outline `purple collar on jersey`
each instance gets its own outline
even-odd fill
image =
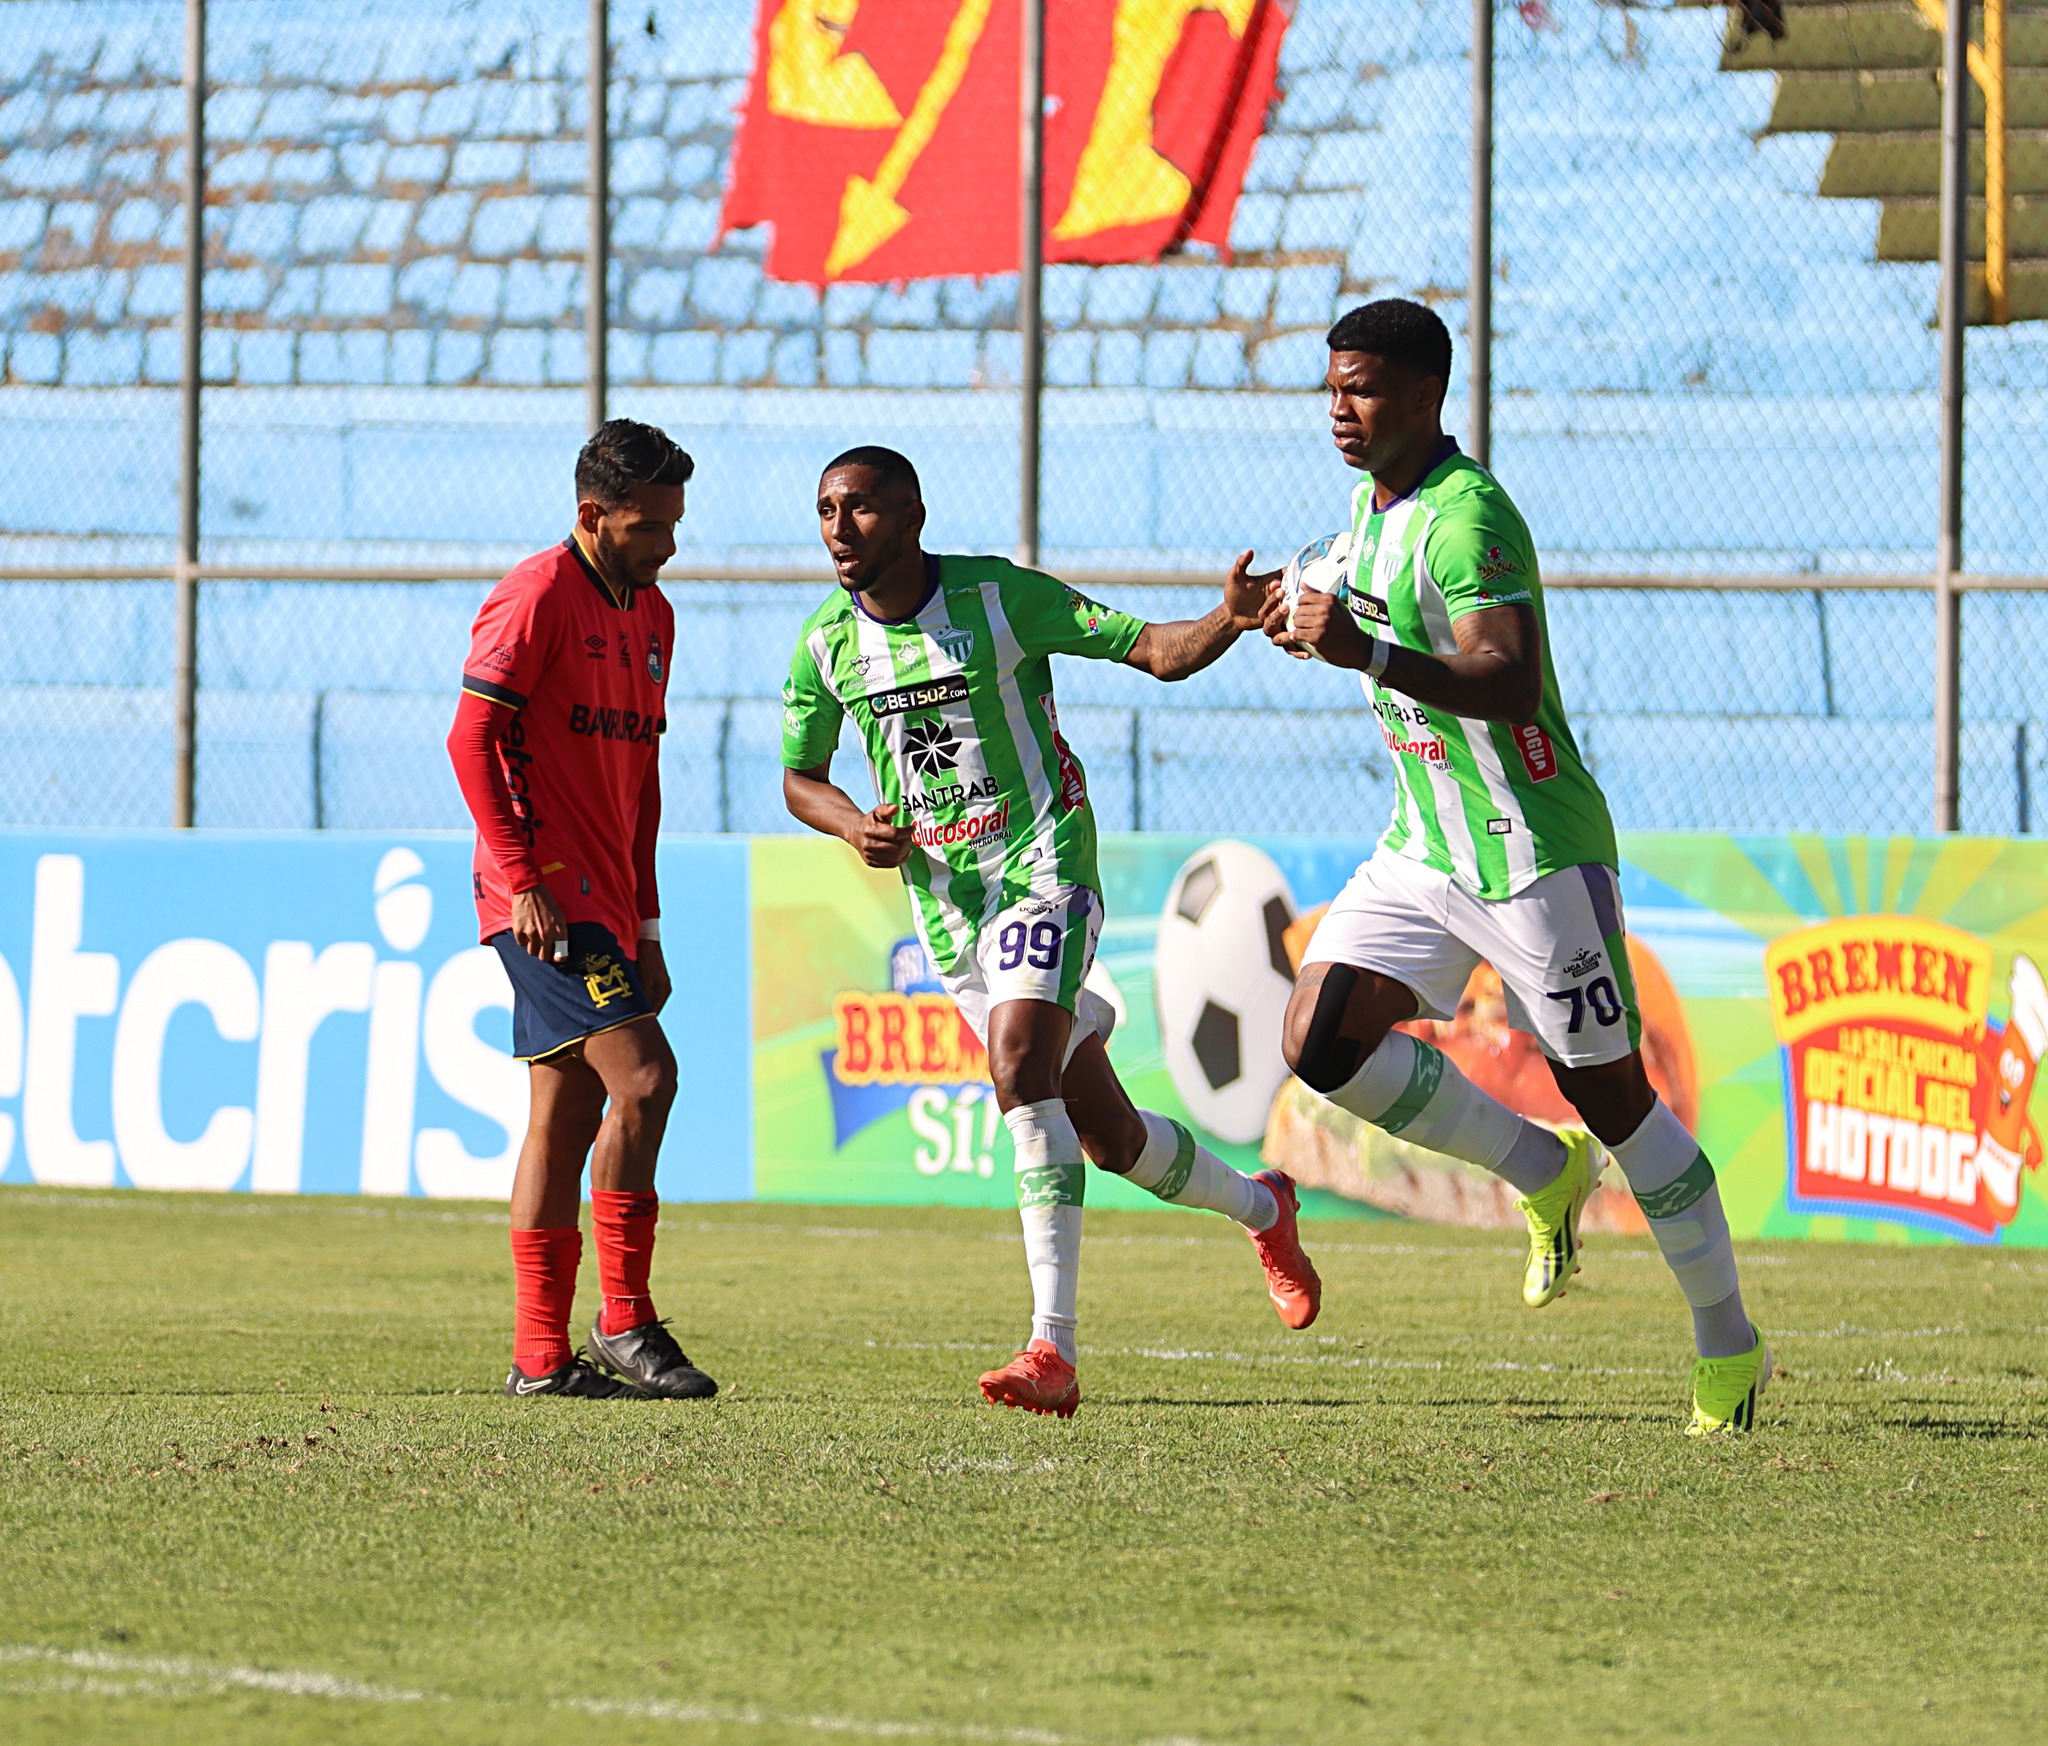
[[[880,625],[900,625],[915,621],[930,604],[940,586],[940,561],[937,555],[926,553],[924,557],[927,580],[926,589],[912,610],[896,619],[883,619],[868,610],[863,603],[858,589],[852,593],[852,600],[855,610],[872,623]]]
[[[1450,458],[1459,452],[1458,445],[1454,437],[1446,435],[1440,448],[1425,470],[1407,492],[1389,500],[1385,505],[1375,505],[1371,511],[1374,515],[1383,514],[1420,490],[1430,477]]]

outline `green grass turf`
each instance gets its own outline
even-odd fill
[[[0,1189],[0,1732],[11,1742],[791,1742],[824,1738],[1134,1742],[2034,1739],[2041,1726],[2048,1256],[1945,1249],[1766,1247],[1747,1252],[1750,1301],[1788,1369],[1754,1439],[1706,1445],[1680,1437],[1689,1346],[1675,1290],[1647,1244],[1595,1239],[1582,1286],[1540,1316],[1520,1308],[1509,1238],[1387,1223],[1311,1226],[1329,1294],[1317,1328],[1289,1336],[1271,1316],[1244,1239],[1216,1218],[1098,1214],[1085,1250],[1081,1416],[1065,1424],[980,1407],[973,1377],[1022,1333],[1025,1289],[1013,1217],[996,1213],[770,1206],[670,1209],[656,1268],[659,1301],[727,1391],[715,1404],[509,1402],[501,1396],[509,1291],[502,1211],[466,1206]]]

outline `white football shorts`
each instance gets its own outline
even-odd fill
[[[985,1048],[989,1014],[994,1006],[1013,1000],[1042,1000],[1062,1006],[1074,1014],[1065,1059],[1090,1036],[1099,1036],[1107,1043],[1116,1021],[1108,1001],[1084,985],[1095,958],[1104,912],[1099,894],[1084,886],[1066,884],[1045,897],[1026,897],[986,919],[973,945],[941,983]]]
[[[1501,977],[1510,1025],[1535,1037],[1547,1057],[1569,1067],[1598,1065],[1626,1058],[1640,1043],[1640,1019],[1626,952],[1618,874],[1599,864],[1567,868],[1546,875],[1512,898],[1491,901],[1471,895],[1446,874],[1397,854],[1380,852],[1361,865],[1318,924],[1302,963],[1341,963],[1387,976],[1414,991],[1423,1019],[1453,1018],[1473,969],[1484,959]]]

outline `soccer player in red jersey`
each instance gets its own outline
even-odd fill
[[[569,540],[518,565],[490,594],[476,619],[448,752],[478,832],[472,873],[481,939],[498,950],[514,988],[514,1053],[531,1065],[530,1119],[511,1194],[511,1236],[516,1286],[514,1360],[505,1387],[509,1395],[703,1398],[717,1391],[656,1317],[648,1283],[657,1218],[656,1159],[676,1085],[676,1062],[656,1017],[671,991],[660,945],[654,852],[660,811],[658,760],[675,617],[655,582],[672,554],[693,460],[657,428],[621,419],[604,423],[577,457],[577,522]],[[586,1154],[603,1302],[583,1358],[568,1336],[582,1240],[578,1222]]]

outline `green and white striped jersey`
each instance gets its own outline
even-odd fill
[[[1368,632],[1411,649],[1442,655],[1457,653],[1452,623],[1469,613],[1504,604],[1529,603],[1542,630],[1543,693],[1535,722],[1518,725],[1465,718],[1417,702],[1363,678],[1396,770],[1395,812],[1380,847],[1438,869],[1477,896],[1495,900],[1516,894],[1553,870],[1581,864],[1618,865],[1618,851],[1606,800],[1581,758],[1564,712],[1554,667],[1536,556],[1526,525],[1505,491],[1487,470],[1453,448],[1410,493],[1376,512],[1370,479],[1353,492],[1352,609]]]
[[[860,734],[878,794],[913,826],[914,851],[904,868],[922,935],[938,969],[950,973],[989,916],[1028,895],[1049,896],[1063,884],[1099,890],[1096,831],[1081,766],[1058,731],[1049,657],[1057,653],[1118,662],[1130,653],[1144,621],[1101,607],[1049,576],[988,555],[927,557],[933,584],[917,613],[899,622],[876,621],[843,589],[806,620],[784,691],[783,764],[792,769],[816,768],[833,754],[848,714]]]

